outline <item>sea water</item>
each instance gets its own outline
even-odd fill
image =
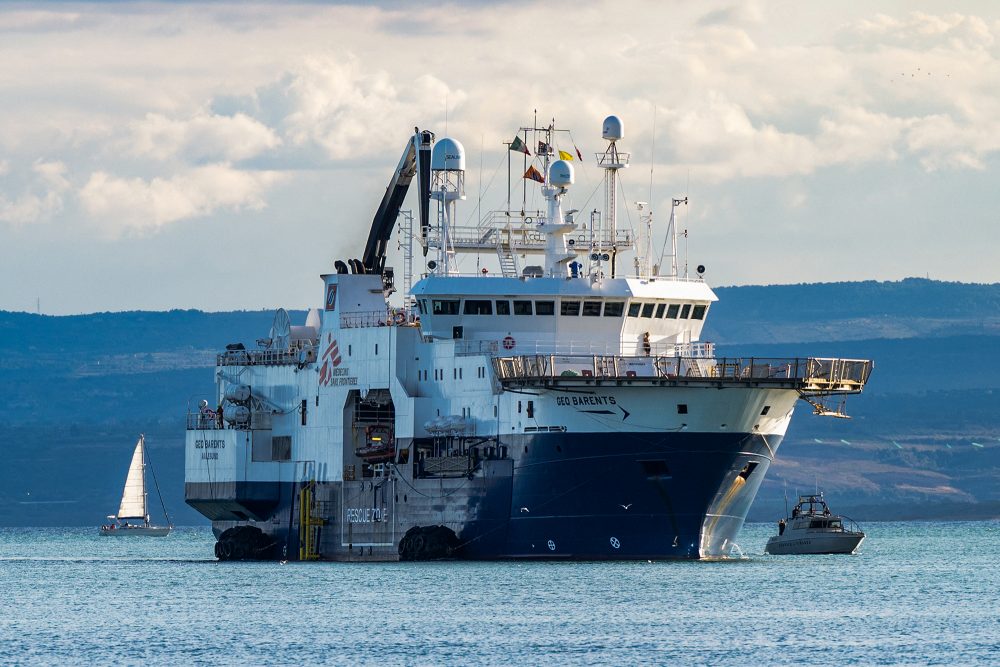
[[[747,557],[726,562],[605,562],[253,563],[218,562],[212,557],[213,538],[209,528],[179,528],[167,538],[100,537],[96,529],[0,529],[0,664],[269,664],[670,665],[1000,664],[1000,522],[866,523],[868,536],[857,555],[844,556],[767,556],[762,549],[774,525],[746,525],[739,542]]]

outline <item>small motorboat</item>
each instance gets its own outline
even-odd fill
[[[830,510],[821,493],[809,495],[799,496],[798,502],[787,519],[781,519],[778,524],[778,535],[770,537],[765,548],[766,553],[774,555],[803,554],[850,554],[855,552],[866,536],[855,521],[840,515],[834,515]]]

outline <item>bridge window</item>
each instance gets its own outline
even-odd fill
[[[640,312],[641,307],[641,303],[630,303],[628,311],[628,317],[638,317]]]
[[[496,300],[496,315],[509,315],[511,311],[510,310],[510,302],[507,300]]]
[[[581,303],[578,301],[561,301],[561,315],[566,316],[578,316],[580,313],[580,309]]]
[[[416,303],[418,311],[421,315],[425,314],[424,305],[422,300],[418,300]]]
[[[692,310],[691,319],[700,320],[704,319],[707,307],[704,305],[695,305]]]
[[[691,304],[684,304],[681,309],[680,318],[683,319],[688,319],[689,314],[691,309]]]
[[[624,311],[624,302],[606,302],[604,309],[604,316],[609,317],[621,317]]]
[[[670,319],[676,319],[680,309],[680,306],[677,304],[670,304],[667,310],[665,318]]]
[[[459,300],[432,300],[433,310],[433,314],[438,315],[455,315],[459,314]]]
[[[554,301],[538,301],[535,305],[535,315],[554,315]]]
[[[651,303],[646,303],[648,304],[643,304],[642,309],[642,318],[651,318],[653,314],[654,310],[655,304]]]
[[[658,319],[662,318],[667,304],[662,303],[657,306],[656,311],[654,317]]]
[[[492,302],[489,300],[471,300],[467,299],[464,303],[464,314],[471,315],[492,315]]]
[[[688,405],[686,404],[677,404],[677,413],[680,414],[688,414]]]
[[[532,315],[532,301],[520,301],[516,300],[513,302],[514,306],[514,315]]]
[[[601,313],[601,301],[583,301],[583,310],[582,312],[584,316],[599,316]]]

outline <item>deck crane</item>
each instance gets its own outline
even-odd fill
[[[361,263],[366,273],[383,275],[387,289],[391,289],[392,278],[386,274],[385,265],[386,248],[395,226],[397,217],[411,181],[416,174],[418,182],[419,210],[421,236],[424,241],[424,255],[427,251],[426,240],[429,227],[430,176],[432,145],[434,141],[434,133],[414,127],[414,134],[407,143],[406,147],[374,217]]]

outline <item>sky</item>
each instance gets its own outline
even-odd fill
[[[506,197],[506,141],[535,118],[565,128],[590,164],[580,164],[565,208],[588,210],[601,203],[594,153],[605,150],[600,124],[609,113],[622,118],[631,165],[623,175],[621,221],[636,223],[635,201],[649,201],[658,224],[668,219],[671,197],[689,197],[679,214],[691,266],[704,264],[710,285],[778,284],[920,277],[963,282],[1000,282],[1000,4],[993,2],[638,2],[617,0],[571,4],[536,1],[444,3],[0,2],[0,309],[60,314],[126,310],[306,308],[322,302],[320,274],[332,271],[333,260],[361,255],[374,212],[414,126],[456,138],[466,146],[468,199],[459,206],[460,220],[502,206]]]

